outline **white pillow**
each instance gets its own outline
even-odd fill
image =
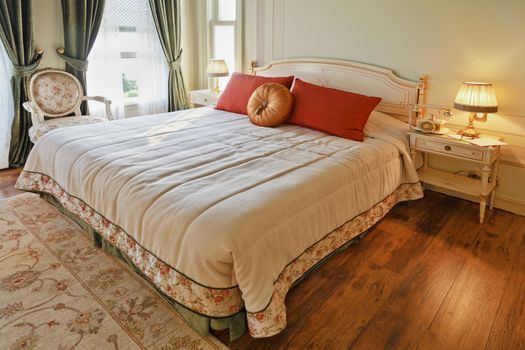
[[[364,128],[364,133],[365,137],[369,137],[383,139],[385,136],[392,137],[401,141],[406,145],[408,145],[408,137],[407,132],[409,131],[409,127],[408,123],[406,123],[393,117],[381,112],[374,110],[371,114]]]
[[[400,131],[407,132],[408,130],[408,124],[387,114],[374,110],[370,115],[363,132],[371,131],[369,132],[380,131],[381,129],[390,128],[399,129]]]

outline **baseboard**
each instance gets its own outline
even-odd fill
[[[525,216],[525,201],[518,199],[500,195],[496,192],[494,207],[500,209],[513,213],[518,215]],[[479,198],[473,196],[460,193],[451,190],[440,188],[439,187],[425,184],[424,187],[426,189],[456,197],[474,202],[479,204]]]

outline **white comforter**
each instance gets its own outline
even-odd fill
[[[252,125],[246,116],[228,113],[207,108],[57,130],[43,137],[35,146],[24,170],[50,175],[68,194],[79,198],[129,234],[141,245],[165,262],[199,284],[215,288],[224,288],[239,285],[247,311],[255,312],[264,308],[272,297],[272,285],[285,266],[323,236],[381,201],[401,184],[418,182],[417,175],[407,154],[406,129],[400,122],[375,112],[367,126],[365,142],[360,143],[295,126],[284,125],[276,128],[265,128]]]

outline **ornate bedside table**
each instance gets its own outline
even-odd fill
[[[218,94],[214,92],[209,89],[202,90],[196,90],[188,92],[189,96],[189,101],[193,107],[202,106],[211,106],[216,104],[220,96],[220,93]]]
[[[498,183],[497,178],[500,156],[500,146],[481,147],[476,145],[471,144],[465,141],[453,139],[446,136],[420,133],[415,131],[409,132],[411,154],[414,161],[418,151],[423,154],[423,166],[418,169],[418,175],[423,183],[469,195],[478,196],[480,200],[480,212],[479,221],[483,223],[486,205],[489,203],[490,209],[493,207],[495,192]],[[441,170],[428,167],[428,154],[434,154],[463,160],[469,162],[476,163],[481,166],[481,178],[477,179]]]

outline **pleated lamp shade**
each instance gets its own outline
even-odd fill
[[[491,83],[468,82],[464,82],[460,88],[456,97],[454,105],[454,108],[465,111],[480,113],[494,113],[498,111],[498,105],[495,90]]]
[[[228,76],[229,73],[225,60],[221,59],[212,59],[208,61],[208,66],[207,64],[206,72],[209,77],[223,77]]]

